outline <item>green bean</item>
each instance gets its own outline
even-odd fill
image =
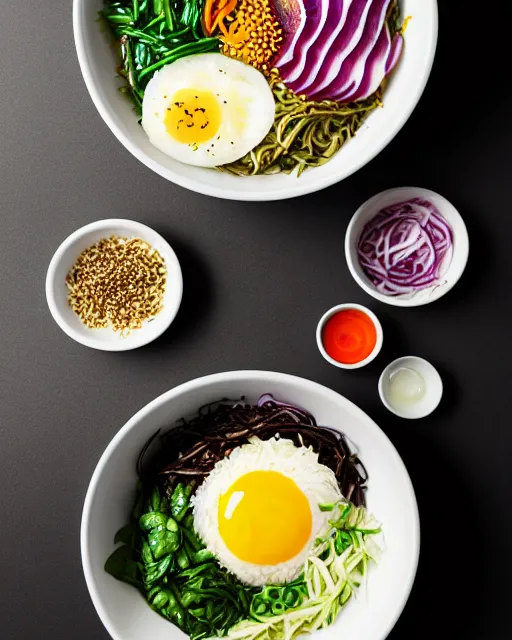
[[[170,0],[163,0],[163,7],[166,21],[168,29],[172,32],[174,29],[174,17],[172,9],[170,5]]]
[[[139,30],[130,27],[123,29],[123,35],[131,36],[139,39],[139,41],[144,42],[150,44],[159,44],[159,39],[149,34]]]
[[[167,64],[169,64],[180,58],[190,55],[211,51],[218,47],[218,38],[203,38],[202,40],[195,42],[185,44],[177,47],[159,61],[148,67],[139,73],[138,78],[139,82],[147,75],[159,69]]]
[[[218,38],[205,38],[202,29],[202,0],[119,0],[111,1],[107,0],[102,14],[118,41],[123,60],[123,70],[122,75],[126,78],[128,87],[119,89],[131,95],[137,111],[141,115],[145,86],[155,71],[181,57],[216,50],[220,45]]]
[[[189,2],[185,4],[181,15],[180,22],[185,25],[189,25],[189,20],[192,14],[192,4]]]
[[[127,39],[122,45],[122,51],[124,63],[124,69],[127,80],[130,87],[132,91],[132,95],[138,99],[142,100],[143,93],[138,86],[135,76],[134,69],[133,58],[132,54],[130,41]]]
[[[192,30],[193,34],[197,41],[203,38],[203,31],[200,20],[196,20],[193,24],[192,26]]]
[[[142,32],[148,30],[154,26],[154,25],[159,23],[165,20],[165,16],[163,15],[159,15],[156,17],[142,28]]]
[[[130,25],[134,23],[131,15],[110,15],[104,13],[105,19],[110,23],[114,25]]]
[[[177,39],[191,30],[190,26],[186,26],[173,32],[169,35],[169,40],[173,40],[173,41]],[[201,38],[202,40],[202,35]]]

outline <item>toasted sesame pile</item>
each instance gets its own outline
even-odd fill
[[[240,59],[267,74],[271,68],[271,62],[278,52],[283,39],[283,30],[276,16],[272,3],[268,0],[239,0],[235,16],[230,16],[226,19],[229,24],[227,29],[221,27],[223,44],[222,51],[227,56]]]
[[[164,261],[157,250],[140,238],[129,239],[113,236],[102,240],[83,251],[66,277],[69,305],[85,325],[94,329],[111,327],[115,332],[120,331],[125,336],[132,330],[142,327],[143,322],[157,315],[162,310],[162,302],[166,284],[166,269]]]

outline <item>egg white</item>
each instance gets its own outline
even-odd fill
[[[219,461],[193,497],[195,529],[207,547],[216,557],[220,563],[246,584],[254,585],[277,584],[291,581],[299,575],[317,537],[326,533],[329,528],[330,512],[322,512],[318,505],[336,502],[343,499],[333,471],[318,462],[318,454],[305,447],[296,447],[291,440],[273,438],[265,442],[254,436],[249,443],[233,450],[230,456]],[[300,552],[288,561],[273,565],[261,565],[249,563],[239,559],[228,549],[219,532],[218,523],[218,510],[220,497],[225,494],[237,479],[251,471],[277,471],[293,480],[308,500],[312,516],[312,531],[309,539]]]
[[[152,144],[166,154],[182,163],[205,167],[212,167],[232,162],[242,157],[261,142],[274,123],[275,101],[269,85],[262,73],[247,64],[216,53],[207,53],[184,57],[158,70],[151,79],[145,90],[142,109],[142,125]],[[187,89],[211,92],[217,99],[221,112],[221,121],[219,129],[208,141],[194,145],[179,142],[167,132],[164,122],[166,111],[172,104],[172,98],[180,89]]]

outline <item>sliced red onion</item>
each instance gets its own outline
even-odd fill
[[[453,250],[453,238],[451,228],[432,202],[418,198],[392,205],[382,210],[364,227],[358,242],[358,255],[361,266],[369,279],[381,293],[388,295],[397,295],[410,294],[437,284],[445,273],[451,261]]]

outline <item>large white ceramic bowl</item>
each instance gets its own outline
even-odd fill
[[[86,497],[81,525],[81,548],[84,573],[91,597],[102,621],[114,640],[184,640],[185,636],[180,630],[151,610],[137,590],[116,580],[104,572],[104,562],[112,551],[114,534],[129,519],[136,480],[135,466],[138,454],[146,441],[158,429],[166,429],[181,417],[193,414],[201,405],[226,397],[234,398],[244,395],[253,402],[264,392],[271,392],[279,399],[303,406],[314,414],[319,424],[329,425],[342,430],[357,447],[369,473],[368,507],[382,521],[387,548],[378,567],[370,573],[367,592],[362,590],[357,600],[351,601],[333,626],[316,634],[315,638],[330,640],[343,636],[344,640],[384,640],[398,619],[406,602],[414,580],[419,556],[419,517],[414,492],[404,464],[388,438],[365,413],[339,394],[311,381],[279,373],[256,371],[241,371],[217,374],[193,380],[163,394],[138,412],[117,434],[108,446],[95,469]]]
[[[333,160],[321,167],[308,170],[299,178],[282,174],[269,176],[239,177],[213,170],[184,165],[170,158],[151,145],[141,126],[129,100],[117,90],[123,84],[114,74],[119,62],[107,34],[101,30],[97,18],[103,0],[74,0],[73,12],[74,32],[77,54],[87,88],[101,116],[117,138],[131,153],[152,170],[174,183],[203,194],[235,200],[278,200],[302,195],[322,189],[349,176],[375,157],[395,136],[409,117],[420,98],[430,74],[436,48],[438,24],[436,0],[400,0],[403,16],[412,16],[405,34],[405,48],[402,58],[387,87],[384,96],[384,107],[373,112],[353,140],[343,147]]]

